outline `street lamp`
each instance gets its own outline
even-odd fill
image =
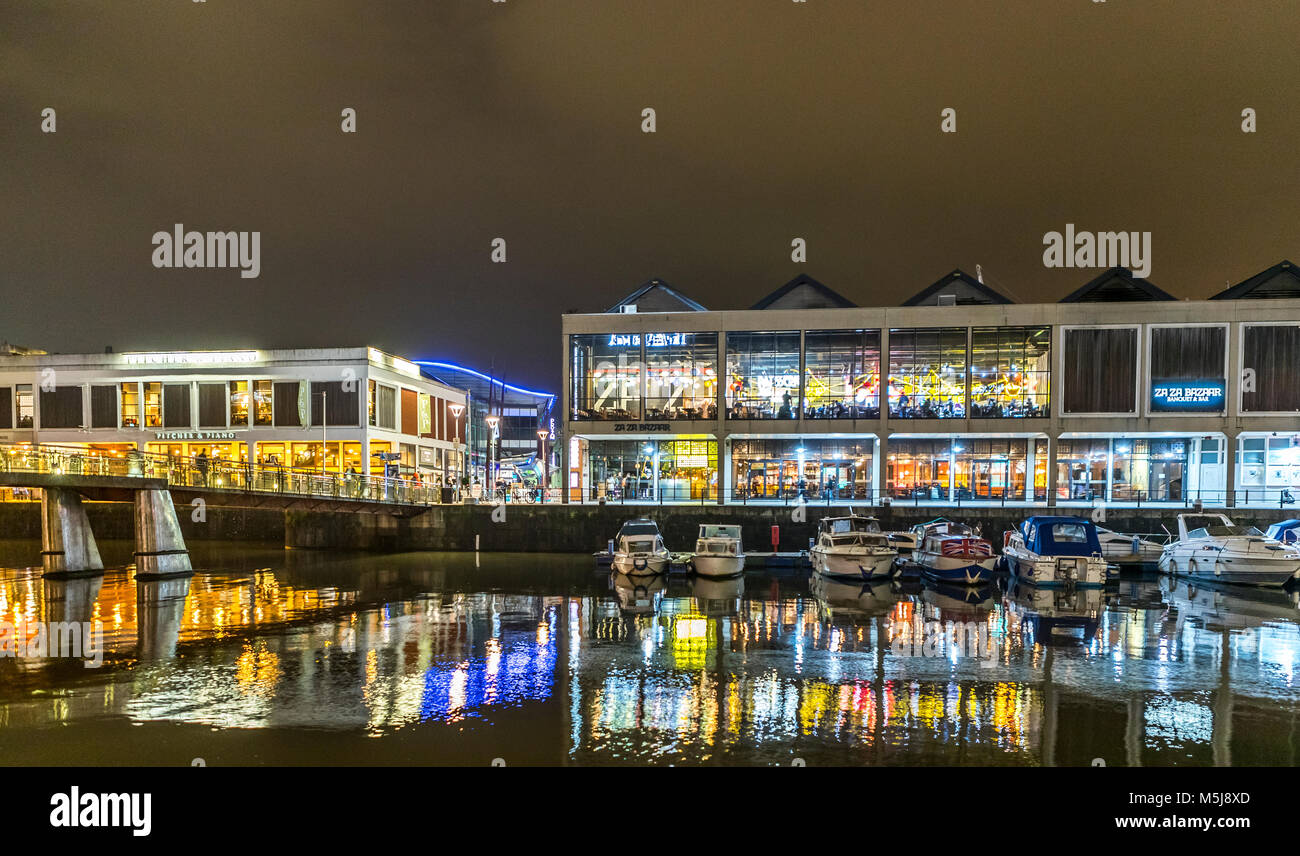
[[[460,494],[460,490],[461,472],[463,464],[463,458],[459,448],[460,444],[459,429],[459,419],[464,409],[464,405],[460,404],[451,404],[449,407],[455,421],[455,440],[454,440],[456,460],[455,475],[455,481],[454,486],[457,498]]]
[[[549,459],[546,448],[546,441],[549,437],[550,433],[549,429],[542,428],[537,430],[543,462],[543,475],[540,498],[541,503],[545,503],[546,499],[546,493],[549,486]]]
[[[498,415],[488,415],[485,419],[490,431],[489,438],[488,475],[490,481],[489,488],[491,495],[495,496],[497,477],[495,462],[496,444],[496,433],[500,418]]]

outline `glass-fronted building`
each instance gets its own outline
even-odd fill
[[[762,502],[828,501],[1058,505],[1288,505],[1300,497],[1300,272],[1284,261],[1207,300],[1179,300],[1124,268],[1109,269],[1056,304],[1015,304],[976,278],[955,270],[898,307],[860,307],[810,277],[800,276],[747,310],[711,312],[662,281],[651,281],[606,312],[563,317],[564,398],[562,451],[567,502]]]
[[[454,485],[464,468],[464,436],[458,433],[456,408],[465,409],[467,391],[432,377],[411,361],[371,348],[165,352],[76,355],[44,354],[0,354],[0,444],[57,444],[115,457],[134,451],[235,463],[258,463],[341,474],[351,470],[359,474],[417,476],[427,485]]]

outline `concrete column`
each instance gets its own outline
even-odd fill
[[[150,579],[168,576],[189,575],[193,573],[189,555],[182,535],[170,492],[165,490],[137,490],[135,497],[136,579]]]
[[[1224,482],[1225,498],[1224,507],[1235,507],[1236,472],[1239,441],[1239,433],[1235,426],[1225,431],[1223,440]]]
[[[1056,485],[1057,471],[1057,454],[1059,442],[1059,432],[1054,432],[1048,439],[1047,471],[1046,475],[1047,489],[1047,507],[1056,507],[1057,501]]]
[[[103,564],[79,492],[66,488],[45,487],[42,491],[42,562],[45,575],[103,574]]]

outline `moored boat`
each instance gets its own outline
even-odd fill
[[[1179,539],[1164,548],[1159,565],[1162,572],[1188,578],[1216,582],[1277,587],[1300,578],[1300,548],[1283,544],[1252,526],[1238,526],[1224,514],[1179,514],[1178,519]]]
[[[613,570],[633,576],[643,576],[665,573],[671,558],[655,520],[640,518],[624,522],[615,539],[615,547],[611,564]]]
[[[1108,561],[1103,557],[1094,522],[1083,518],[1058,516],[1034,516],[1025,520],[1018,529],[1005,533],[1001,562],[1004,568],[1021,581],[1040,586],[1103,586],[1109,578]]]
[[[690,562],[697,574],[713,577],[726,577],[743,573],[745,561],[740,526],[734,525],[700,524],[695,552]]]
[[[899,553],[890,544],[875,518],[851,515],[846,517],[823,518],[820,522],[818,534],[810,551],[812,566],[819,573],[833,577],[867,579],[885,579],[892,575],[894,561]]]
[[[1136,569],[1145,567],[1154,568],[1157,564],[1163,551],[1164,545],[1135,534],[1124,534],[1101,527],[1097,527],[1098,539],[1102,549],[1102,553],[1108,562],[1124,568]]]
[[[992,577],[996,558],[988,541],[977,536],[969,526],[942,519],[914,527],[916,546],[911,559],[924,575],[943,582],[976,585],[989,581]]]

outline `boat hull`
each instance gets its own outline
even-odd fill
[[[1038,557],[1030,555],[1004,554],[1004,564],[1011,574],[1023,582],[1040,587],[1062,587],[1070,585],[1081,587],[1103,587],[1110,576],[1106,561],[1098,557]]]
[[[914,563],[919,567],[922,574],[930,578],[945,582],[973,585],[984,584],[993,578],[995,558],[991,556],[979,559],[971,558],[957,558],[941,556],[925,553],[916,553],[913,557]]]
[[[895,552],[875,554],[836,554],[814,549],[810,555],[813,567],[817,572],[830,577],[874,580],[887,578],[892,575]]]
[[[1162,556],[1159,567],[1162,572],[1193,580],[1277,588],[1282,587],[1294,580],[1300,580],[1300,561],[1277,559],[1259,559],[1230,554],[1206,555],[1192,555],[1186,552],[1171,552]],[[1197,551],[1198,554],[1210,551]]]
[[[665,573],[668,567],[669,555],[647,554],[628,554],[616,553],[611,564],[613,569],[628,576],[652,576]]]
[[[697,554],[691,560],[696,573],[702,576],[715,577],[724,577],[733,576],[743,573],[744,569],[745,559],[744,555],[734,556],[727,556],[701,555]]]

